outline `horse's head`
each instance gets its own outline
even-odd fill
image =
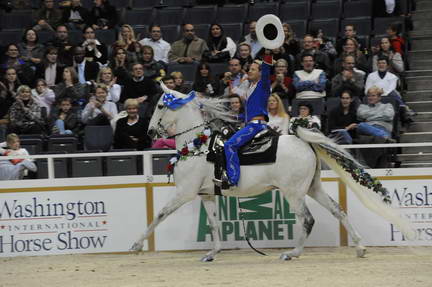
[[[169,137],[168,130],[175,127],[177,119],[177,111],[194,97],[194,94],[190,94],[186,95],[176,91],[168,89],[161,81],[161,86],[164,92],[158,101],[154,112],[148,127],[148,134],[151,138],[162,137]]]

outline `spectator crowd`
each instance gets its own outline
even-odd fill
[[[25,29],[21,42],[9,44],[2,48],[0,67],[0,143],[5,140],[7,134],[71,135],[82,139],[85,126],[113,126],[114,148],[146,149],[154,145],[146,134],[148,123],[161,92],[159,81],[163,81],[169,88],[185,93],[193,89],[205,97],[225,97],[230,99],[230,109],[241,119],[244,94],[247,94],[249,65],[263,57],[264,49],[256,38],[256,20],[247,24],[249,33],[237,42],[225,34],[222,26],[217,23],[211,24],[206,40],[198,37],[193,24],[183,22],[181,39],[170,43],[164,39],[164,30],[156,23],[149,26],[148,37],[139,39],[133,26],[121,22],[117,10],[106,0],[96,0],[90,10],[83,7],[80,0],[71,0],[69,5],[58,7],[54,0],[44,0],[41,8],[34,12],[34,25]],[[395,142],[399,136],[398,124],[409,125],[413,113],[403,100],[404,74],[407,65],[406,42],[397,23],[389,25],[384,36],[370,45],[356,35],[356,25],[345,24],[342,37],[334,38],[326,37],[321,29],[312,29],[304,35],[297,35],[289,24],[283,23],[285,40],[282,46],[272,51],[274,60],[271,81],[272,95],[269,102],[270,125],[282,134],[288,134],[290,118],[302,117],[311,119],[311,127],[320,129],[340,143],[362,142],[362,136],[369,136],[369,142]],[[184,65],[196,69],[194,81],[186,81],[180,71],[168,72],[170,65]],[[95,32],[117,28],[118,36],[115,42],[107,43],[97,37]],[[81,30],[83,37],[80,44],[71,44],[70,32]],[[53,31],[56,36],[42,43],[39,38],[40,31]],[[216,73],[211,70],[214,64],[225,65],[225,71]],[[172,142],[161,145],[172,147]]]

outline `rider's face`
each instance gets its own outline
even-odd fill
[[[259,80],[261,75],[260,72],[259,68],[259,64],[255,63],[252,63],[249,69],[248,76],[249,81],[255,82]]]

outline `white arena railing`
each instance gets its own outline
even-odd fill
[[[158,149],[156,150],[122,152],[99,152],[79,153],[39,155],[19,156],[4,156],[0,157],[1,160],[20,159],[47,159],[48,167],[48,179],[55,179],[54,163],[54,159],[61,158],[77,158],[100,157],[123,156],[142,156],[143,158],[142,165],[143,163],[143,174],[150,183],[154,177],[152,163],[153,155],[165,155],[174,154],[176,150],[162,150]],[[367,144],[345,145],[340,146],[346,149],[356,149],[379,148],[392,148],[415,147],[432,147],[432,142],[424,142],[422,143],[407,143],[385,144]]]

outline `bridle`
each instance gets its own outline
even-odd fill
[[[216,118],[214,118],[208,121],[204,121],[204,122],[200,124],[185,130],[181,132],[175,134],[171,136],[168,136],[168,135],[165,128],[161,123],[162,118],[158,121],[157,125],[156,132],[160,135],[164,136],[169,139],[174,138],[177,136],[179,136],[189,132],[200,127],[208,126],[210,123],[216,120]]]
[[[216,120],[216,118],[211,119],[200,124],[187,129],[170,136],[168,134],[166,131],[167,130],[161,123],[163,116],[163,114],[159,119],[159,120],[156,127],[156,133],[168,139],[171,139],[176,137],[187,133],[198,128],[202,127],[207,126],[212,122]],[[165,105],[161,104],[159,104],[158,107],[160,109],[167,108]]]

